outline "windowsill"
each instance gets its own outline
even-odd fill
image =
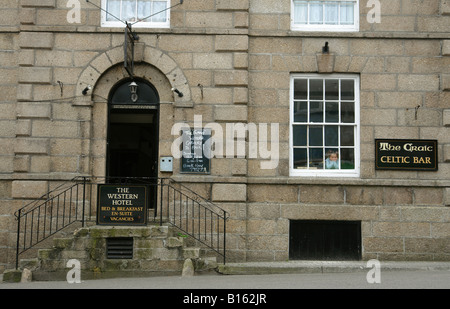
[[[373,178],[337,178],[315,177],[304,177],[282,176],[267,177],[245,176],[223,176],[201,175],[192,175],[176,174],[170,177],[170,178],[178,182],[185,183],[230,183],[254,185],[313,185],[336,186],[386,186],[409,187],[450,187],[450,180],[410,179],[395,179]]]
[[[168,29],[170,28],[170,24],[163,25],[159,25],[151,23],[140,23],[136,24],[130,23],[132,27],[132,29]],[[106,23],[102,23],[100,27],[102,28],[106,28],[123,29],[125,26],[125,24],[116,22],[117,23],[110,23],[112,24]]]
[[[333,32],[343,33],[341,32],[346,33],[359,32],[359,27],[349,28],[337,28],[339,27],[333,28],[316,28],[310,27],[304,28],[298,27],[292,27],[290,31],[295,32],[316,32],[320,33],[327,32],[335,33]]]

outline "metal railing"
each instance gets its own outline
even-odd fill
[[[184,185],[168,178],[96,177],[78,177],[57,187],[38,199],[26,205],[15,213],[17,224],[16,269],[19,265],[19,256],[28,250],[71,225],[78,222],[85,228],[87,221],[95,224],[97,211],[97,191],[98,185],[105,184],[126,185],[131,184],[148,186],[150,194],[149,200],[153,211],[148,211],[147,223],[169,224],[179,229],[182,235],[188,235],[222,257],[225,264],[226,260],[226,224],[228,213],[224,210],[199,195]]]

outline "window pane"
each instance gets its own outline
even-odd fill
[[[120,0],[109,0],[107,4],[107,11],[111,13],[113,15],[108,14],[107,13],[106,20],[107,21],[117,21],[117,19],[111,15],[117,16],[115,17],[120,17]]]
[[[307,159],[307,149],[294,149],[294,169],[301,168],[307,168],[308,164]]]
[[[307,100],[307,93],[308,89],[307,88],[307,84],[308,80],[306,79],[297,79],[295,80],[294,81],[294,99],[297,100]]]
[[[339,146],[339,127],[337,126],[326,126],[325,129],[325,146]]]
[[[122,14],[121,19],[125,21],[135,21],[136,17],[136,0],[122,0]]]
[[[341,83],[341,100],[354,100],[355,98],[354,80],[342,80]]]
[[[326,149],[325,169],[339,169],[339,153],[338,149]]]
[[[341,121],[344,123],[354,123],[355,121],[355,109],[354,102],[342,102],[341,105]]]
[[[326,3],[325,4],[325,24],[338,24],[338,11],[339,13],[338,7],[338,3],[336,2],[328,2]]]
[[[323,24],[323,3],[319,1],[312,1],[310,5],[310,24]]]
[[[345,25],[350,25],[354,24],[354,6],[355,4],[351,2],[347,3],[345,2],[341,2],[340,5],[340,24]]]
[[[323,169],[323,159],[323,149],[321,148],[311,148],[309,154],[309,167],[315,169]]]
[[[310,100],[323,100],[323,80],[321,79],[311,79],[310,82]]]
[[[310,105],[310,122],[323,122],[323,102],[311,102]]]
[[[307,102],[294,102],[294,122],[307,122]]]
[[[325,80],[325,99],[328,100],[339,100],[339,80]]]
[[[306,1],[294,1],[294,23],[297,24],[307,24],[308,20],[308,5]]]
[[[323,146],[323,127],[321,126],[310,126],[309,131],[309,146]]]
[[[151,15],[151,5],[153,3],[149,0],[139,0],[138,3],[138,19],[142,19],[147,17]],[[144,22],[149,22],[152,20],[148,19],[145,19]]]
[[[355,166],[354,149],[352,148],[348,149],[341,149],[341,169],[355,169]]]
[[[167,8],[167,2],[165,1],[154,1],[153,8],[153,14],[160,12],[160,13],[152,17],[152,21],[155,22],[166,22],[167,18],[167,11],[162,12],[164,10]]]
[[[339,122],[339,103],[337,102],[326,102],[326,115],[325,113],[326,119],[324,120],[328,123],[335,123]]]
[[[354,146],[354,127],[352,126],[342,126],[341,129],[341,146]]]
[[[296,146],[307,146],[307,126],[303,126],[295,125],[293,127],[293,145]]]

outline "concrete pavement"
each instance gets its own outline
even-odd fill
[[[173,276],[165,277],[103,279],[82,281],[78,284],[71,284],[64,282],[0,283],[0,289],[165,289],[186,289],[190,290],[207,289],[308,289],[450,289],[450,262],[381,262],[379,269],[379,283],[369,283],[368,277],[374,278],[373,273],[375,268],[367,267],[367,262],[342,262],[294,261],[292,262],[268,263],[231,263],[221,267],[222,274],[206,275],[201,275],[190,277]]]

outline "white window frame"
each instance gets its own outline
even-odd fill
[[[327,177],[331,178],[338,177],[360,177],[360,76],[353,74],[292,74],[290,82],[290,108],[289,112],[290,116],[289,133],[289,168],[291,177]],[[294,136],[293,125],[322,126],[349,126],[353,125],[355,129],[354,138],[354,169],[315,169],[311,167],[294,169]],[[324,117],[323,122],[312,122],[308,118],[306,122],[294,122],[294,104],[300,100],[294,100],[294,81],[297,79],[330,79],[353,80],[355,83],[354,96],[355,94],[354,102],[355,122],[351,124],[343,124],[340,120],[338,123],[324,122],[327,120]],[[331,146],[327,147],[324,142],[322,146],[324,150],[327,148],[337,148],[342,149],[346,147],[340,144],[336,147]],[[307,149],[308,154],[310,147],[308,144],[304,146],[295,147]],[[329,102],[332,100],[325,100],[325,96],[322,102]],[[347,101],[339,99],[339,103]],[[309,89],[307,101],[309,102]],[[308,111],[309,114],[309,106]]]
[[[135,22],[131,22],[133,28],[170,28],[170,8],[166,12],[167,19],[166,22],[161,22],[143,21],[132,24]],[[101,15],[101,27],[122,28],[126,27],[124,23],[114,18],[115,19],[111,21],[107,21],[106,18],[107,13],[105,12],[107,9],[107,0],[102,0],[101,3],[102,10]],[[171,0],[167,0],[167,8],[171,7]],[[121,18],[115,14],[114,14],[116,17]],[[151,18],[147,19],[151,21]]]
[[[354,24],[348,25],[344,25],[336,24],[338,25],[328,24],[309,24],[311,23],[303,24],[299,24],[295,22],[295,9],[294,2],[300,1],[302,0],[291,0],[291,30],[295,31],[328,32],[358,32],[359,30],[360,18],[359,14],[360,0],[304,0],[302,1],[315,2],[355,2],[354,9]],[[325,8],[323,11],[323,20],[325,20]],[[338,18],[340,18],[340,14],[338,10]]]

